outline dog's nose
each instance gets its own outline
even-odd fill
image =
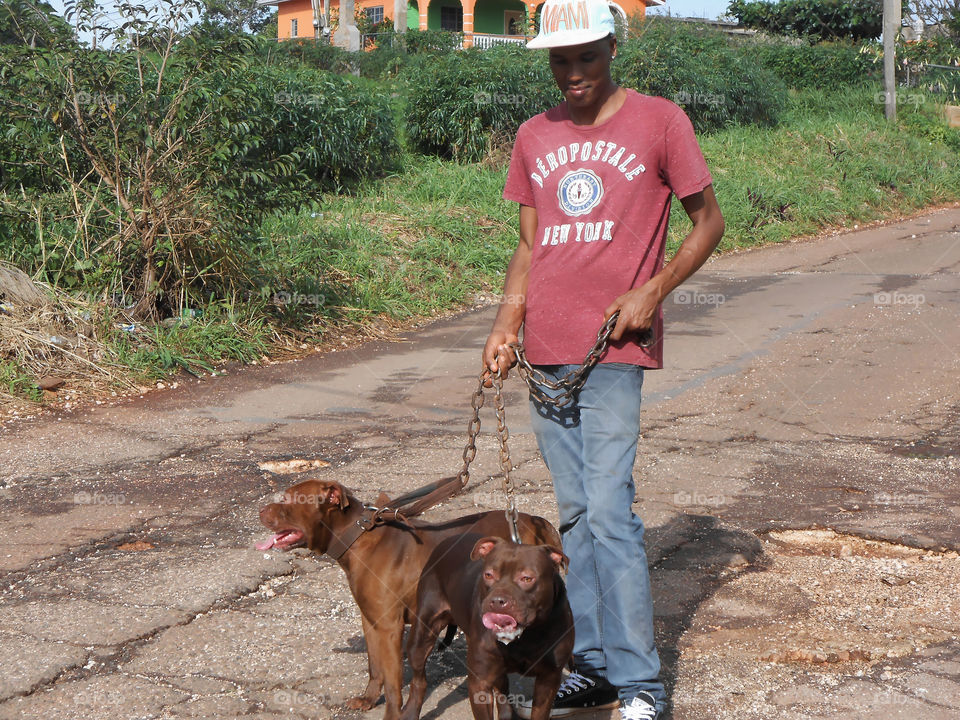
[[[508,607],[511,603],[511,599],[502,595],[497,595],[490,598],[488,602],[489,606],[492,610],[500,610]]]

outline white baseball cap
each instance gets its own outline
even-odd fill
[[[534,49],[571,46],[589,43],[606,37],[615,32],[614,18],[607,0],[546,0],[541,10],[539,34],[525,46]]]

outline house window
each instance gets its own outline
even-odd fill
[[[294,17],[291,21],[291,34],[290,32],[291,37],[297,37],[298,33],[298,20]]]
[[[441,26],[441,30],[448,31],[459,32],[463,31],[463,7],[459,5],[457,6],[441,6],[440,10]]]
[[[375,24],[381,23],[384,18],[384,6],[374,6],[365,8],[366,16],[370,23]]]

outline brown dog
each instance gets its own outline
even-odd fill
[[[336,559],[346,574],[350,589],[361,611],[363,631],[367,646],[370,678],[365,693],[346,702],[348,708],[365,710],[374,706],[383,689],[386,705],[384,720],[393,720],[399,716],[402,699],[402,641],[404,626],[413,622],[417,609],[417,585],[426,562],[439,542],[449,537],[471,532],[509,538],[509,530],[504,511],[481,513],[438,524],[411,521],[409,526],[398,522],[390,522],[363,533],[344,550],[341,541],[363,515],[363,504],[338,482],[309,480],[286,490],[282,502],[267,505],[260,510],[261,522],[276,533],[269,540],[257,544],[258,549],[305,547],[319,553],[333,552],[333,546],[343,553]],[[521,513],[519,527],[523,542],[560,546],[560,536],[546,519]]]
[[[571,657],[574,639],[573,620],[560,570],[566,567],[567,558],[557,547],[514,544],[498,537],[465,535],[441,541],[428,561],[418,589],[418,613],[408,641],[407,654],[414,672],[409,697],[402,711],[401,720],[418,720],[426,688],[425,664],[443,627],[451,623],[461,627],[467,638],[468,692],[475,720],[492,720],[495,703],[501,720],[511,717],[511,709],[507,700],[509,671],[535,676],[531,720],[547,720],[562,679],[562,670]]]

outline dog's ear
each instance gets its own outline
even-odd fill
[[[494,537],[486,537],[477,541],[472,550],[470,556],[471,560],[475,560],[486,556],[495,548],[498,543],[503,542],[502,538]]]
[[[542,547],[559,571],[566,572],[569,565],[569,558],[560,550],[552,546],[545,545],[540,547]]]
[[[349,505],[349,500],[347,490],[341,484],[334,481],[327,481],[322,492],[322,504],[333,504],[338,505],[341,510],[346,509]]]

